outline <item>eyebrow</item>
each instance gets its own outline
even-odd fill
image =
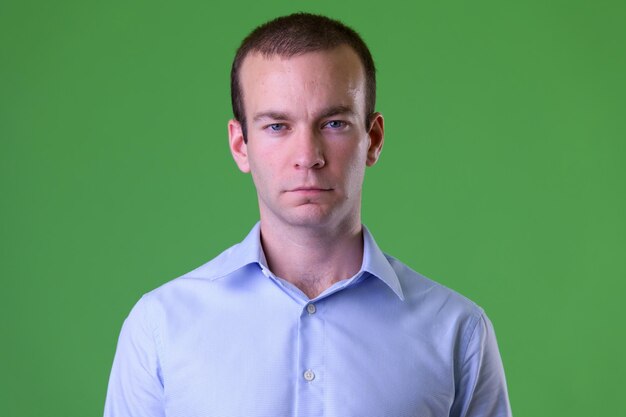
[[[349,106],[345,106],[339,105],[341,106],[334,106],[327,109],[321,113],[319,117],[320,119],[325,118],[332,116],[341,114],[348,115],[354,115],[354,113],[353,109]]]
[[[258,121],[264,119],[280,120],[284,120],[289,119],[289,117],[288,113],[284,113],[276,111],[270,111],[272,110],[264,112],[258,113],[253,117],[253,121]]]
[[[277,111],[270,110],[270,111],[261,112],[254,115],[253,120],[255,122],[265,119],[276,120],[287,120],[291,119],[290,114],[285,112]],[[334,106],[324,109],[317,118],[321,119],[336,115],[342,114],[349,115],[354,115],[353,109],[349,106],[338,105],[340,106]]]

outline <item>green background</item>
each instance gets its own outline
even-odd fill
[[[179,2],[141,1],[4,1],[0,5],[0,278],[0,416],[101,416],[118,331],[130,308],[143,293],[202,264],[243,238],[258,216],[251,178],[238,172],[228,153],[226,123],[230,116],[229,67],[238,43],[253,26],[278,15],[301,10],[324,13],[356,28],[369,44],[378,65],[379,109],[386,117],[386,144],[380,163],[366,174],[363,217],[383,249],[424,274],[468,296],[486,309],[496,328],[507,377],[513,411],[516,416],[624,416],[626,248],[626,4],[622,1],[459,1],[411,3],[403,1]]]

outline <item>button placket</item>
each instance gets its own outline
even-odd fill
[[[299,373],[296,391],[298,398],[297,402],[298,406],[297,415],[310,415],[315,409],[315,415],[323,410],[324,397],[323,393],[324,387],[324,340],[325,336],[323,315],[324,309],[322,304],[309,301],[301,307],[299,321],[298,365]]]

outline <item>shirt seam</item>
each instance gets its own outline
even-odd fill
[[[469,326],[464,333],[464,345],[461,356],[463,359],[462,365],[464,365],[468,362],[466,357],[469,346],[474,337],[477,328],[480,321],[484,314],[484,311],[480,311],[475,314],[472,317],[474,321],[473,326]],[[467,338],[467,334],[470,330],[471,327],[471,332]]]
[[[463,361],[461,365],[461,369],[463,369],[467,363],[467,359],[466,355],[472,340],[473,340],[477,330],[479,324],[484,316],[484,311],[480,310],[478,313],[473,316],[475,320],[471,333],[468,338],[464,348],[462,356]],[[466,416],[469,406],[470,402],[465,403],[460,415],[461,417]],[[474,378],[472,386],[468,387],[473,397],[473,393],[476,387],[477,382],[477,378]],[[477,373],[481,372],[478,368]],[[478,367],[480,369],[480,363]]]
[[[152,339],[155,347],[155,351],[157,359],[157,365],[161,375],[161,384],[165,390],[165,379],[163,361],[163,345],[158,324],[154,317],[152,306],[152,297],[150,293],[148,293],[143,296],[145,304],[144,319],[147,325],[149,326]],[[162,397],[162,401],[164,401],[164,394]]]

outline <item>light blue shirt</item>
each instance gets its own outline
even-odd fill
[[[337,283],[312,300],[293,285],[273,275],[267,266],[260,242],[260,228],[258,223],[244,241],[230,248],[208,263],[144,295],[133,308],[122,327],[109,383],[104,415],[108,417],[166,416],[171,417],[378,417],[511,416],[503,369],[492,325],[480,307],[457,293],[422,276],[380,250],[367,229],[363,227],[364,253],[361,270],[353,277]]]

